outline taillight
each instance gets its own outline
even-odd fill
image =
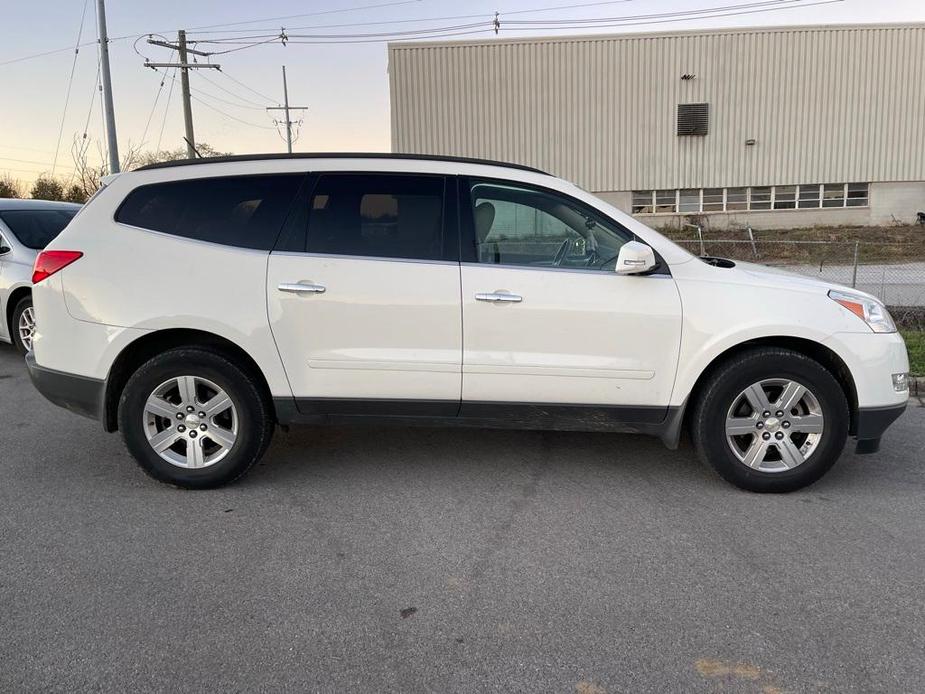
[[[34,266],[32,278],[32,283],[36,284],[56,273],[77,260],[82,257],[83,253],[78,251],[56,250],[42,251],[37,257]]]

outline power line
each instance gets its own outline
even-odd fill
[[[540,24],[559,25],[588,24],[601,23],[613,21],[628,21],[652,18],[683,17],[720,11],[745,9],[761,7],[772,7],[799,4],[804,0],[763,0],[759,2],[745,3],[712,7],[647,14],[579,19],[512,20],[505,21],[504,25],[517,24],[536,25]]]
[[[789,5],[785,6],[779,6],[721,12],[696,16],[676,16],[659,19],[625,20],[614,18],[615,21],[605,23],[558,25],[520,26],[514,28],[518,31],[528,31],[571,30],[589,28],[606,28],[632,26],[640,26],[687,21],[691,19],[709,19],[723,17],[730,17],[785,10],[797,7],[797,5]],[[802,8],[844,2],[844,0],[819,0],[812,2],[806,2],[802,0],[783,0],[790,2],[799,2],[798,7]]]
[[[84,25],[87,7],[89,0],[84,0],[84,3],[80,20],[78,34],[75,42],[74,55],[67,85],[64,103],[54,157],[52,165],[51,174],[53,177],[57,161],[68,106],[79,52],[80,41]]]
[[[192,93],[189,95],[192,99],[213,110],[229,119],[254,127],[264,129],[277,129],[273,126],[267,125],[263,125],[242,119],[227,113],[202,98],[202,93],[198,91],[199,97]],[[162,72],[157,68],[151,68],[158,72]],[[176,80],[175,76],[170,79]]]
[[[417,4],[423,0],[397,0],[397,1],[375,4],[344,8],[332,9],[314,12],[274,17],[267,17],[258,19],[191,27],[188,31],[194,31],[202,29],[211,29],[219,27],[239,26],[249,24],[255,24],[263,22],[278,21],[303,17],[317,16],[356,11],[366,9],[373,9],[412,4]]]
[[[279,101],[252,88],[233,77],[225,70],[220,70],[219,73],[242,87],[266,101],[279,103]]]
[[[172,93],[174,87],[176,75],[176,68],[174,68],[170,86],[168,93],[164,114],[155,150],[155,152],[160,152],[160,148],[169,110]]]
[[[269,129],[276,130],[276,126],[262,125],[255,123],[233,116],[210,104],[197,96],[191,95],[192,98],[207,107],[230,119],[249,126],[264,129]]]
[[[198,75],[212,85],[222,91],[238,99],[245,104],[247,104],[251,107],[263,110],[263,105],[245,98],[229,90],[211,79],[204,73]]]
[[[144,143],[150,124],[155,112],[160,97],[163,91],[164,86],[167,76],[166,72],[161,74],[161,79],[152,108],[146,122],[141,139],[142,144]],[[168,57],[168,61],[172,59],[173,53],[172,51]]]

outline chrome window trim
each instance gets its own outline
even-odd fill
[[[611,275],[615,277],[633,277],[633,275],[620,275],[612,270],[600,270],[580,268],[547,267],[543,266],[533,266],[510,264],[480,263],[476,262],[462,262],[460,267],[498,268],[528,271],[553,272],[578,274]],[[641,274],[637,276],[669,279],[673,278],[670,274],[662,273],[653,273],[651,274]]]
[[[442,265],[457,266],[461,263],[457,261],[419,259],[395,257],[377,256],[364,256],[344,254],[332,254],[312,252],[280,251],[273,250],[270,254],[278,256],[295,257],[327,258],[370,261],[406,263],[432,265]]]

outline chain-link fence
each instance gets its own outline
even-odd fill
[[[675,241],[691,252],[703,256],[715,256],[773,266],[799,274],[859,289],[874,295],[888,305],[899,307],[925,307],[925,238],[922,242],[858,241],[801,240],[763,239],[747,230],[740,239],[713,239],[697,234],[698,238],[689,238]]]

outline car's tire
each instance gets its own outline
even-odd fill
[[[274,430],[272,407],[255,382],[253,376],[224,356],[203,347],[173,348],[145,362],[129,379],[121,395],[118,408],[119,427],[127,447],[143,470],[157,480],[188,489],[214,488],[237,480],[256,464],[268,447]]]
[[[32,298],[30,294],[21,298],[16,304],[11,315],[10,328],[10,333],[14,347],[23,355],[31,351],[31,336],[24,339],[21,331],[23,326],[21,324],[25,321],[30,324],[34,331],[34,312]]]
[[[836,462],[845,445],[850,423],[849,407],[844,391],[833,375],[818,362],[798,352],[780,348],[755,348],[740,353],[719,366],[708,378],[694,407],[690,421],[692,436],[699,456],[729,482],[745,490],[756,492],[788,492],[814,483]],[[769,408],[758,412],[753,403],[764,402]],[[795,406],[784,410],[787,403]]]

